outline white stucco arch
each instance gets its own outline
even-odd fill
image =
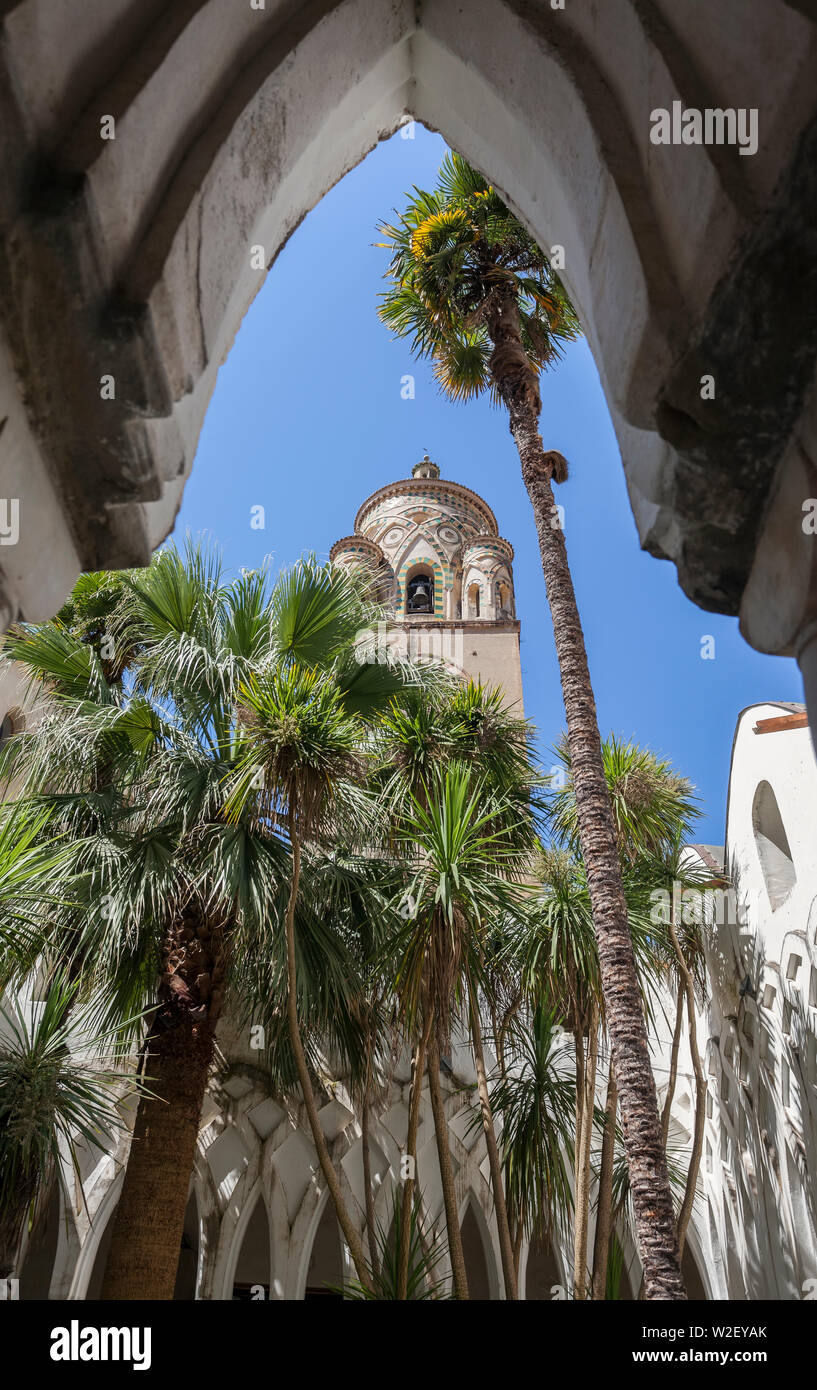
[[[570,1281],[569,1269],[566,1261],[562,1243],[554,1231],[549,1241],[550,1249],[557,1272],[556,1287],[565,1298]],[[520,1299],[527,1299],[529,1295],[527,1280],[528,1276],[528,1268],[532,1250],[532,1242],[526,1238],[523,1242],[520,1250],[518,1284]],[[550,1298],[554,1301],[561,1301],[552,1292],[552,1285]]]
[[[274,1287],[276,1276],[276,1243],[273,1238],[272,1224],[265,1199],[263,1182],[257,1177],[250,1189],[236,1205],[235,1218],[230,1224],[228,1243],[214,1282],[214,1298],[226,1301],[231,1299],[236,1270],[247,1229],[259,1203],[263,1203],[269,1236],[270,1290]]]
[[[504,1300],[504,1287],[501,1274],[501,1259],[495,1222],[487,1220],[482,1201],[472,1186],[460,1204],[458,1218],[461,1231],[469,1211],[473,1214],[481,1242],[488,1282],[490,1301]]]
[[[71,1299],[85,1299],[100,1244],[110,1221],[114,1218],[124,1178],[124,1168],[117,1173],[114,1180],[110,1185],[96,1210],[91,1226],[79,1251],[71,1280],[68,1296]]]
[[[293,1242],[297,1256],[292,1273],[293,1277],[292,1290],[287,1296],[302,1302],[305,1296],[309,1268],[315,1241],[321,1221],[328,1207],[332,1206],[332,1200],[327,1187],[320,1191],[314,1183],[310,1190],[309,1210],[303,1212],[305,1220],[299,1222],[301,1229],[297,1236],[293,1228]],[[342,1233],[338,1227],[338,1237],[344,1274],[344,1278],[355,1278],[355,1271]]]

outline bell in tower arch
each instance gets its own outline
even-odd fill
[[[433,582],[430,576],[424,573],[420,573],[411,578],[407,587],[407,613],[433,613]]]

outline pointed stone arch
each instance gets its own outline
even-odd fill
[[[0,383],[10,474],[6,487],[38,515],[3,568],[2,619],[49,617],[79,570],[142,562],[171,526],[218,369],[268,267],[304,215],[373,145],[410,115],[436,130],[486,173],[543,247],[551,250],[585,325],[619,440],[642,544],[676,562],[684,591],[711,609],[742,614],[745,633],[762,651],[801,649],[802,668],[817,681],[817,638],[809,627],[816,597],[808,538],[782,555],[772,524],[757,532],[778,459],[793,497],[808,496],[794,434],[815,370],[817,314],[787,263],[808,253],[810,167],[814,134],[810,65],[799,56],[815,47],[813,17],[803,5],[771,0],[718,31],[698,23],[696,7],[658,18],[637,0],[613,6],[533,6],[526,0],[476,0],[464,25],[458,1],[308,0],[297,7],[236,5],[230,0],[188,0],[172,7],[87,0],[78,26],[65,8],[48,26],[31,22],[36,0],[4,6],[5,121],[11,134],[3,149],[3,273],[6,341],[0,347]],[[766,138],[752,161],[726,146],[663,148],[650,140],[650,109],[684,103],[728,108],[747,90],[758,103]],[[717,363],[718,414],[702,406],[700,382]],[[752,355],[733,327],[755,312]],[[99,112],[116,113],[116,140],[100,139]],[[108,372],[116,379],[116,400],[100,400],[99,381]],[[757,317],[757,287],[775,311]],[[38,563],[48,534],[51,565]],[[704,486],[708,525],[699,525]],[[800,351],[784,352],[795,330]]]
[[[112,1220],[120,1197],[125,1168],[120,1167],[93,1209],[90,1225],[81,1244],[73,1271],[68,1296],[72,1299],[86,1299],[98,1296],[112,1232]]]
[[[187,1205],[185,1213],[178,1265],[173,1297],[174,1301],[194,1301],[197,1296],[200,1279],[201,1251],[201,1230],[202,1224],[195,1183],[191,1182]]]
[[[27,1247],[20,1272],[19,1297],[22,1301],[48,1299],[55,1270],[61,1223],[64,1219],[62,1190],[59,1183],[55,1181],[46,1207]]]
[[[520,1261],[520,1296],[527,1301],[555,1300],[566,1297],[566,1286],[563,1272],[558,1256],[558,1251],[554,1241],[543,1235],[535,1235],[531,1241],[525,1243]]]
[[[263,1299],[269,1299],[272,1287],[274,1264],[273,1255],[272,1226],[260,1182],[245,1203],[240,1224],[236,1229],[234,1238],[232,1268],[229,1277],[232,1299],[260,1299],[263,1292]]]
[[[494,1301],[500,1298],[499,1282],[492,1238],[480,1204],[470,1193],[460,1214],[460,1223],[470,1300]]]
[[[340,1286],[344,1282],[346,1267],[345,1250],[335,1208],[327,1193],[317,1210],[312,1225],[311,1239],[305,1244],[301,1259],[302,1273],[302,1283],[299,1297],[306,1301],[342,1297],[328,1286]]]

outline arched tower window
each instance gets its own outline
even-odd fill
[[[786,832],[774,790],[767,781],[761,781],[757,787],[753,801],[752,822],[761,867],[772,910],[777,910],[790,895],[796,883],[797,877]]]
[[[410,614],[415,613],[423,613],[434,614],[434,578],[428,571],[417,571],[408,581],[406,592],[406,612]]]
[[[481,592],[479,583],[473,583],[469,585],[467,592],[468,608],[468,618],[480,618],[480,598]]]

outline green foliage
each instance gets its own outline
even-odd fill
[[[449,151],[443,162],[434,191],[415,189],[394,224],[382,223],[379,230],[392,257],[385,277],[392,283],[381,299],[379,313],[383,322],[399,337],[409,337],[415,355],[431,358],[441,390],[453,400],[464,401],[489,389],[496,399],[492,327],[502,296],[511,295],[519,312],[522,344],[531,373],[537,375],[560,358],[563,344],[580,335],[579,323],[563,287],[548,258],[486,180],[459,155]]]
[[[397,1191],[393,1194],[389,1222],[385,1225],[378,1220],[376,1238],[378,1250],[378,1270],[376,1274],[369,1265],[371,1288],[367,1288],[358,1280],[353,1280],[335,1290],[352,1301],[397,1301],[399,1285],[399,1256],[403,1218],[400,1196]],[[433,1301],[448,1300],[451,1296],[446,1292],[447,1281],[438,1275],[438,1266],[445,1252],[445,1242],[440,1235],[429,1242],[423,1237],[416,1210],[412,1207],[409,1220],[408,1245],[408,1280],[406,1297],[408,1301]]]
[[[231,933],[227,976],[234,1010],[267,1022],[273,1048],[284,986],[283,917],[290,876],[289,845],[274,817],[294,777],[298,780],[302,819],[331,805],[336,846],[343,776],[359,781],[371,721],[417,673],[398,664],[370,671],[354,650],[357,634],[377,613],[343,572],[305,560],[273,582],[263,570],[228,580],[214,548],[188,540],[183,553],[166,546],[145,570],[116,578],[115,602],[105,615],[130,663],[114,688],[93,665],[97,656],[67,628],[52,624],[20,630],[8,652],[42,689],[37,723],[16,743],[12,767],[21,787],[11,845],[27,872],[56,866],[53,910],[38,913],[26,939],[19,926],[0,937],[0,971],[5,982],[20,982],[44,948],[97,990],[105,1019],[132,1017],[155,1003],[168,928],[183,907],[193,901],[217,930]],[[317,846],[305,847],[304,882],[297,918],[300,1005],[308,1038],[325,1037],[353,1067],[359,1066],[360,1006],[364,961],[349,927],[346,940],[326,909],[333,863]],[[81,580],[64,615],[72,618],[109,588],[99,576]],[[24,917],[25,885],[19,872],[11,882],[5,921]],[[361,791],[348,818],[353,836],[365,841],[365,796]],[[265,791],[248,785],[251,767],[271,776],[277,788],[273,807]],[[55,684],[54,646],[67,657]],[[35,817],[32,834],[24,834],[24,817]],[[311,778],[311,799],[302,795],[306,777]]]
[[[535,1008],[526,1026],[518,1024],[510,1035],[505,1073],[495,1078],[491,1098],[493,1112],[502,1122],[502,1157],[506,1198],[512,1226],[522,1225],[528,1240],[536,1235],[549,1236],[554,1225],[562,1224],[573,1203],[568,1164],[572,1158],[576,1092],[570,1049],[559,1040],[560,1027],[554,1015],[541,1005]]]
[[[365,732],[359,719],[348,713],[336,681],[317,670],[292,664],[251,677],[237,690],[241,719],[248,736],[246,754],[238,766],[224,810],[229,819],[242,813],[253,793],[261,814],[274,819],[282,801],[296,809],[303,837],[318,832],[340,781],[363,776],[359,750]]]
[[[29,969],[38,954],[43,913],[64,902],[61,894],[71,893],[71,885],[67,881],[56,895],[53,886],[71,860],[71,847],[49,837],[50,807],[34,805],[6,806],[0,816],[0,992],[8,977],[1,964],[4,959],[11,964],[11,972]]]
[[[122,1027],[100,1030],[92,1024],[88,1009],[81,1006],[78,982],[71,983],[59,972],[50,981],[44,999],[33,1002],[30,1021],[18,1003],[0,1008],[4,1027],[0,1039],[0,1232],[7,1255],[20,1241],[26,1219],[33,1219],[42,1195],[54,1177],[65,1184],[60,1152],[65,1152],[79,1175],[78,1143],[92,1149],[109,1147],[123,1124],[118,1105],[131,1093],[144,1088],[137,1078],[122,1069],[126,1053]]]
[[[394,944],[400,957],[396,985],[409,1019],[416,1017],[425,991],[440,1026],[445,1027],[453,1000],[458,997],[463,970],[478,980],[486,935],[495,919],[515,910],[519,894],[516,881],[526,863],[526,845],[521,852],[513,837],[514,825],[507,815],[508,807],[481,782],[474,784],[469,770],[455,763],[437,773],[433,781],[410,799],[401,830],[400,847],[409,869],[409,883],[405,895],[407,919]]]
[[[686,838],[700,814],[689,781],[675,772],[668,760],[660,758],[651,751],[611,734],[602,747],[604,770],[610,795],[620,855],[625,863],[633,863],[638,857],[659,855],[679,839]],[[552,790],[549,818],[551,832],[556,842],[567,847],[575,854],[580,853],[578,813],[571,773],[571,763],[567,737],[563,737],[552,752],[565,773],[563,784]]]

